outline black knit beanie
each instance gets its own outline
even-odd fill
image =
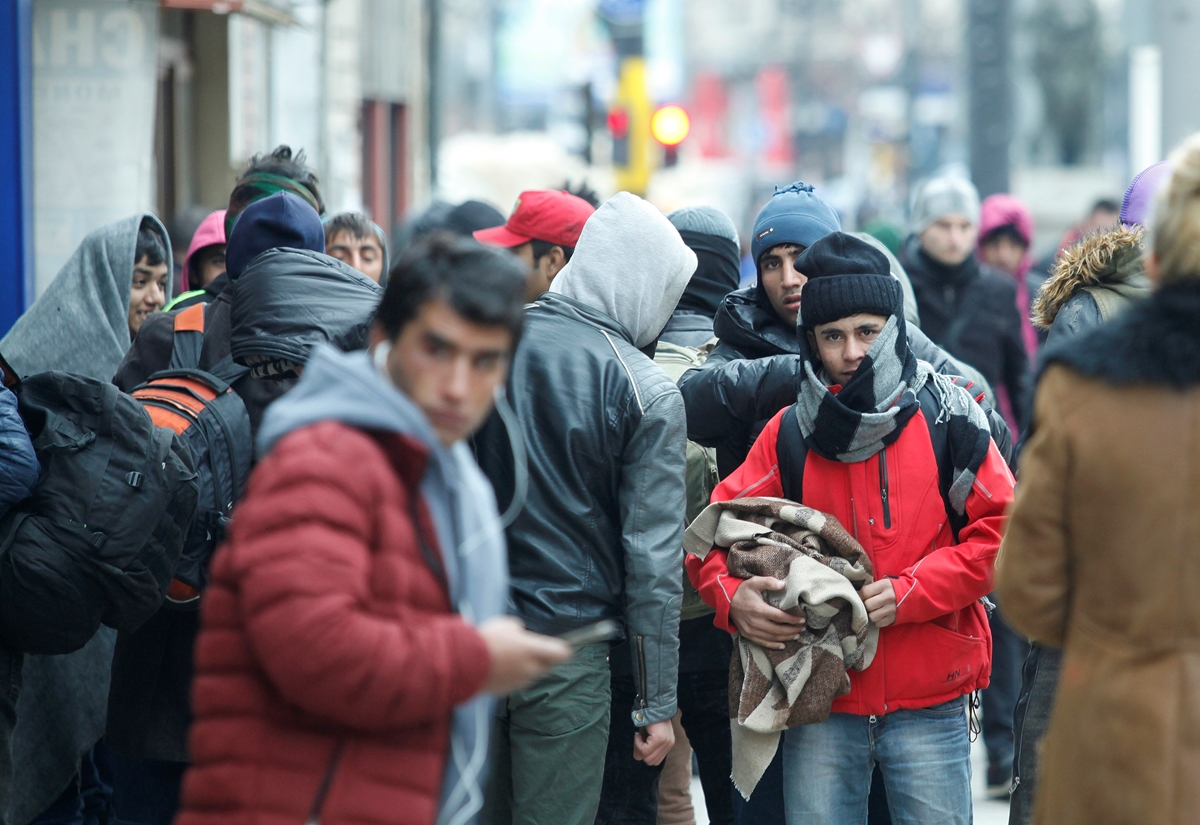
[[[885,316],[903,315],[903,294],[899,281],[892,277],[887,257],[868,243],[844,232],[834,232],[822,238],[806,249],[797,260],[796,268],[808,278],[801,292],[801,323],[807,329],[856,314],[867,313]]]

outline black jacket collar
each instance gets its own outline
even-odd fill
[[[796,328],[788,326],[773,310],[765,309],[758,300],[757,287],[751,286],[730,293],[723,301],[714,321],[714,332],[721,342],[737,349],[746,357],[755,358],[783,354],[800,354],[799,340]]]
[[[1061,363],[1085,375],[1115,384],[1162,384],[1181,389],[1200,383],[1200,282],[1172,284],[1154,291],[1148,299],[1135,305],[1114,320],[1047,350],[1043,366]]]

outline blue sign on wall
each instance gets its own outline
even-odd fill
[[[0,336],[5,333],[33,300],[31,252],[32,248],[31,215],[32,185],[31,114],[31,60],[32,0],[3,0],[0,4]]]

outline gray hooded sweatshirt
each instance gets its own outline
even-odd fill
[[[421,410],[375,368],[367,352],[343,353],[328,344],[315,347],[296,386],[267,410],[258,435],[258,453],[264,454],[288,432],[329,419],[361,429],[400,433],[419,441],[430,453],[420,492],[433,520],[449,585],[451,602],[466,621],[476,624],[504,613],[508,584],[504,538],[492,488],[478,468],[469,449],[461,442],[449,447],[442,445]],[[482,806],[482,784],[485,772],[492,707],[491,697],[479,696],[455,709],[438,821],[438,825],[469,825],[475,821]]]
[[[606,315],[622,324],[632,334],[634,346],[641,350],[658,339],[698,265],[695,253],[685,245],[676,229],[658,209],[643,199],[622,191],[602,205],[586,222],[572,258],[553,280],[549,291],[571,298]]]

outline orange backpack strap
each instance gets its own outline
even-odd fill
[[[201,303],[179,311],[174,316],[174,339],[169,368],[173,370],[198,368],[203,344],[204,324],[204,312],[206,305]]]

